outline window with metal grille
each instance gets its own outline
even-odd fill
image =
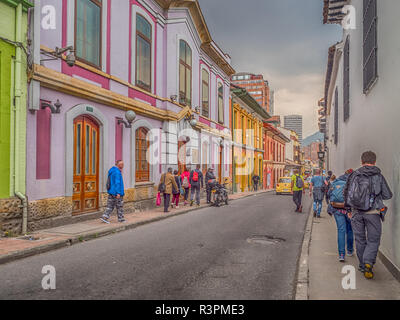
[[[334,144],[337,145],[338,143],[338,128],[339,124],[338,119],[339,119],[338,115],[339,109],[338,102],[339,104],[338,94],[338,90],[336,87],[335,94],[335,107],[334,124]]]
[[[350,41],[349,37],[347,37],[344,49],[344,65],[343,86],[343,99],[344,121],[348,121],[350,114],[350,73],[350,63],[349,65],[350,59]]]
[[[363,0],[363,88],[364,92],[366,94],[373,84],[377,77],[377,0]]]

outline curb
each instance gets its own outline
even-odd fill
[[[307,222],[304,236],[302,246],[300,257],[298,263],[298,268],[297,275],[295,283],[296,287],[295,288],[295,295],[294,300],[309,300],[309,263],[308,265],[309,258],[309,249],[312,236],[313,220],[313,208],[311,204],[309,216]]]
[[[205,205],[198,207],[192,207],[185,210],[164,216],[160,216],[146,220],[133,223],[101,231],[93,231],[77,235],[68,239],[65,239],[44,245],[10,253],[2,256],[0,256],[0,265],[36,255],[63,248],[86,241],[97,239],[109,235],[133,229],[140,226],[163,220],[185,214],[194,211],[195,211],[211,207],[207,205]],[[269,190],[267,191],[263,191],[256,194],[251,194],[235,199],[229,199],[230,202],[243,199],[250,197],[273,192],[275,190]]]

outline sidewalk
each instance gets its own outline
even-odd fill
[[[114,212],[110,220],[111,224],[109,225],[103,223],[98,219],[83,222],[49,229],[41,230],[24,237],[12,238],[0,238],[0,264],[2,264],[19,259],[49,251],[68,246],[81,242],[123,231],[135,228],[141,225],[161,220],[204,208],[209,207],[207,204],[202,204],[199,208],[195,205],[192,207],[188,206],[184,207],[182,203],[179,209],[171,209],[167,214],[163,212],[163,207],[141,213],[125,215],[126,223],[122,224],[117,222],[116,212]],[[248,192],[229,195],[229,200],[232,201],[248,197],[262,194],[272,192],[272,190],[262,190],[257,192]]]
[[[309,268],[309,281],[308,294],[310,300],[400,300],[400,284],[385,267],[379,259],[378,259],[374,269],[375,276],[373,280],[369,280],[365,279],[363,274],[358,270],[358,260],[356,254],[352,257],[346,257],[346,262],[341,264],[338,260],[337,237],[337,231],[335,219],[326,213],[326,204],[324,200],[324,205],[320,219],[313,218],[311,241],[309,249],[308,270]],[[349,265],[354,266],[356,273],[356,290],[346,290],[342,288],[342,279],[347,275],[341,273],[343,267]]]

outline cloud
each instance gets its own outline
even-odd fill
[[[302,114],[304,118],[304,137],[314,133],[318,130],[317,121],[317,102],[323,96],[324,80],[327,60],[328,48],[339,40],[341,36],[341,30],[339,26],[323,26],[322,21],[322,14],[323,0],[199,0],[202,9],[211,34],[220,47],[231,55],[233,66],[237,72],[250,72],[263,75],[275,92],[275,111],[283,115],[292,114]]]

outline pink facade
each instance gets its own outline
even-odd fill
[[[186,42],[191,50],[191,109],[197,121],[210,130],[197,130],[187,146],[191,150],[197,150],[197,161],[193,152],[186,162],[194,164],[202,161],[201,141],[221,138],[229,135],[229,75],[216,64],[215,58],[207,55],[201,48],[202,42],[199,30],[186,7],[163,10],[155,0],[103,0],[101,10],[100,54],[98,67],[90,65],[78,57],[78,62],[72,67],[59,60],[42,62],[44,67],[82,83],[82,88],[90,84],[92,92],[96,92],[97,88],[104,89],[136,102],[177,114],[185,107],[171,101],[172,96],[179,96],[179,46],[181,40]],[[40,99],[54,104],[58,100],[62,103],[61,112],[57,114],[48,114],[48,110],[28,113],[27,126],[28,136],[27,192],[30,201],[72,196],[74,164],[74,119],[80,116],[86,116],[99,126],[99,193],[106,192],[105,185],[107,170],[114,165],[115,160],[124,160],[125,166],[123,174],[126,189],[137,187],[137,137],[138,129],[143,128],[151,133],[150,141],[151,157],[157,161],[150,165],[149,183],[158,183],[161,172],[168,166],[178,167],[177,141],[184,130],[190,128],[185,118],[175,121],[137,112],[137,116],[130,129],[117,124],[118,119],[125,119],[126,110],[110,105],[99,103],[96,98],[84,92],[73,95],[59,91],[42,83],[36,94]],[[54,1],[42,0],[40,6],[55,5],[58,27],[54,30],[41,29],[40,37],[36,37],[36,45],[51,49],[76,45],[75,0]],[[137,87],[137,20],[139,15],[150,25],[150,63],[151,73],[149,90]],[[193,111],[201,105],[201,68],[206,68],[209,73],[209,118],[201,117]],[[224,85],[224,123],[218,123],[218,82]],[[218,156],[218,148],[211,142],[207,157],[216,163]],[[227,149],[223,153],[225,162],[223,176],[230,176],[228,163],[230,155]],[[223,54],[220,56],[229,64],[229,57]],[[36,60],[45,58],[41,54]]]

